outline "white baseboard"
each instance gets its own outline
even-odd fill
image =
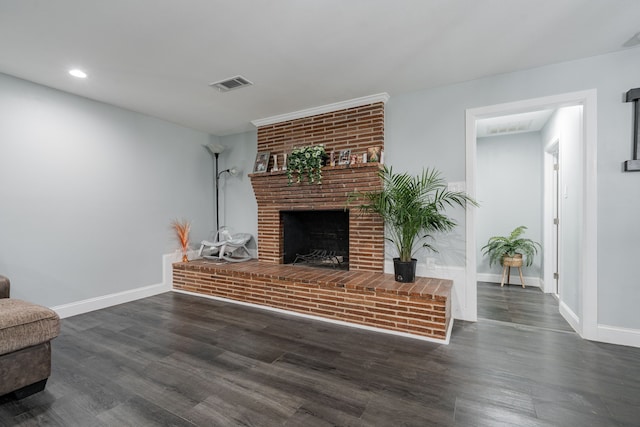
[[[614,344],[635,347],[640,347],[640,329],[636,329],[612,326],[599,324],[597,328],[597,335],[598,341]]]
[[[442,344],[449,344],[452,329],[454,321],[452,318],[449,325],[445,339],[438,339],[407,333],[363,325],[311,315],[290,311],[268,306],[261,305],[213,296],[186,291],[173,289],[173,292],[211,299],[228,303],[236,304],[274,312],[315,320],[339,325],[393,335],[414,339]]]
[[[581,329],[580,320],[576,313],[575,313],[561,300],[559,304],[559,309],[560,313],[565,319],[573,329],[581,335]]]
[[[476,275],[477,281],[496,283],[501,283],[502,279],[502,275],[498,274],[486,273],[477,273]],[[542,289],[544,288],[542,279],[538,277],[522,276],[525,282],[525,286],[530,287],[536,287]],[[510,285],[522,285],[518,274],[514,274],[512,272],[510,280]]]
[[[62,318],[70,317],[81,314],[140,299],[166,292],[170,290],[164,283],[157,284],[133,289],[111,294],[70,303],[57,306],[51,308]]]

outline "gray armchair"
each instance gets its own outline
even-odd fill
[[[0,276],[0,298],[9,298],[10,294],[10,283],[9,279],[1,275]]]
[[[0,396],[10,394],[19,399],[44,389],[51,372],[51,340],[59,334],[60,322],[58,315],[48,308],[15,299],[10,298],[10,282],[8,278],[0,275]]]

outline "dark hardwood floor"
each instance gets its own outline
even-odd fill
[[[507,285],[500,287],[500,283],[478,282],[478,318],[482,319],[506,322],[542,328],[573,332],[573,330],[559,312],[557,299],[550,294],[546,294],[536,287],[529,287],[523,288],[519,285]]]
[[[521,325],[499,321],[455,322],[450,345],[441,345],[318,322],[177,293],[168,293],[63,320],[62,332],[53,344],[53,373],[45,391],[20,401],[0,399],[0,426],[160,426],[420,426],[443,425],[470,426],[637,426],[640,422],[640,349],[595,343],[580,339],[577,334],[552,328]]]

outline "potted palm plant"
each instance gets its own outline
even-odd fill
[[[486,245],[482,247],[483,254],[489,257],[489,265],[491,266],[498,261],[502,266],[511,267],[522,267],[523,263],[527,266],[531,266],[533,262],[534,257],[541,245],[531,239],[522,237],[527,227],[525,226],[519,226],[512,231],[509,236],[497,236],[491,237]]]
[[[437,253],[436,248],[427,241],[433,233],[451,231],[457,223],[443,212],[448,207],[458,206],[465,208],[467,203],[478,204],[463,192],[448,190],[446,182],[436,169],[425,169],[421,174],[414,176],[407,173],[394,173],[391,167],[385,167],[380,170],[383,187],[380,191],[356,192],[349,195],[348,204],[359,203],[356,207],[362,211],[379,214],[385,222],[387,233],[386,239],[394,245],[398,253],[398,257],[394,259],[395,280],[401,282],[413,282],[415,278],[415,271],[417,260],[413,257],[417,250],[424,247]]]

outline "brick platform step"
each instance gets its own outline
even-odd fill
[[[415,283],[399,283],[395,281],[393,275],[375,272],[349,271],[266,263],[255,260],[239,263],[218,264],[208,260],[196,260],[186,263],[173,263],[173,289],[234,300],[377,328],[426,337],[445,341],[451,320],[451,294],[452,282],[448,280],[418,277]]]

